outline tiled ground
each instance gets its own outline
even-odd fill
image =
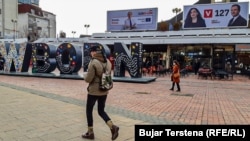
[[[169,76],[162,76],[157,78],[156,81],[145,84],[134,83],[116,82],[114,83],[114,87],[110,92],[107,102],[107,104],[114,113],[140,120],[140,119],[151,120],[163,119],[172,123],[197,124],[250,124],[250,79],[246,77],[236,75],[233,80],[221,80],[199,79],[194,75],[192,74],[187,77],[181,79],[181,93],[170,91],[171,83]],[[85,80],[61,79],[28,77],[8,76],[0,75],[0,82],[5,85],[17,86],[47,93],[53,94],[78,100],[85,101],[87,92],[86,89],[88,84],[83,81]],[[152,118],[144,118],[149,116]]]

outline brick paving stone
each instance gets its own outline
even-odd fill
[[[134,140],[134,124],[195,124],[199,125],[214,124],[250,124],[250,79],[239,75],[235,75],[233,80],[221,80],[197,79],[197,76],[191,74],[187,77],[181,79],[181,93],[175,92],[169,90],[171,83],[169,76],[157,77],[156,81],[144,84],[136,83],[115,82],[114,87],[110,92],[107,101],[107,111],[111,117],[121,128],[120,135],[117,140]],[[80,136],[86,129],[86,124],[85,109],[87,90],[86,92],[87,84],[82,80],[45,78],[33,77],[27,77],[0,75],[0,96],[1,94],[0,105],[1,110],[0,117],[0,141],[3,140],[9,141],[14,140],[68,140],[72,141],[79,140],[83,140]],[[95,111],[95,125],[101,128],[95,128],[96,140],[110,140],[110,131]]]

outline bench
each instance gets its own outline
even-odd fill
[[[209,76],[212,80],[213,76],[213,70],[210,68],[199,68],[198,73],[198,80],[200,77],[205,78],[207,79]]]
[[[230,77],[228,76],[232,77],[231,73],[230,76],[229,73],[225,72],[227,71],[221,70],[216,70],[215,73],[215,78],[223,79],[224,78],[228,78]]]

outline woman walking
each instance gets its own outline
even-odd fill
[[[173,88],[169,89],[173,91],[176,83],[177,87],[177,92],[180,92],[181,91],[179,83],[180,83],[180,66],[178,61],[174,60],[173,63],[172,76],[171,77],[172,83],[172,87]]]
[[[107,98],[109,91],[103,91],[99,90],[99,83],[101,80],[101,76],[103,72],[103,67],[105,66],[108,72],[111,73],[111,69],[112,67],[111,63],[106,57],[104,54],[102,46],[92,46],[90,49],[90,53],[92,58],[88,66],[88,72],[84,75],[84,79],[89,85],[87,89],[88,91],[86,107],[86,114],[88,127],[88,131],[86,133],[82,134],[82,138],[94,140],[95,139],[93,127],[94,123],[93,118],[93,109],[96,102],[98,103],[98,108],[97,106],[99,116],[103,119],[111,131],[111,139],[114,140],[118,137],[119,133],[118,134],[119,128],[119,127],[113,124],[112,120],[109,116],[105,111],[105,107]]]

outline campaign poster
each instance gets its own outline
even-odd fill
[[[224,3],[208,4],[192,5],[184,6],[183,11],[183,29],[198,28],[237,28],[246,27],[248,26],[249,14],[249,2],[233,2],[231,3]]]
[[[111,11],[107,11],[107,30],[108,32],[117,31],[140,31],[155,30],[157,29],[158,9],[159,8],[147,8],[145,9],[135,9],[121,10]]]

